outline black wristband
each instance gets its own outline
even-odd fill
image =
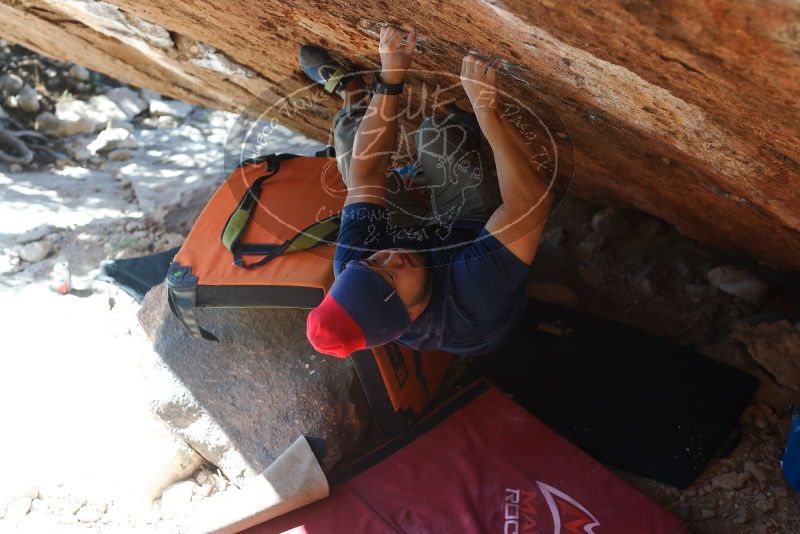
[[[374,94],[393,95],[397,95],[402,93],[404,89],[404,82],[400,82],[399,84],[387,84],[381,83],[378,76],[374,76],[371,91]]]

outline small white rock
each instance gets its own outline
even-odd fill
[[[80,81],[88,81],[90,77],[90,71],[84,67],[77,64],[73,64],[70,68],[68,72],[69,76],[74,79]]]
[[[15,163],[9,165],[9,171],[12,173],[19,173],[23,171],[23,167],[19,164]]]
[[[48,513],[50,510],[49,506],[46,501],[37,498],[32,500],[31,508],[29,513],[33,514],[34,513]]]
[[[86,523],[99,521],[106,510],[106,503],[87,503],[78,510],[76,514],[78,521]]]
[[[128,121],[134,116],[128,111],[119,106],[113,99],[106,95],[101,94],[90,97],[87,104],[91,115],[96,119],[101,126],[106,126],[111,120],[119,120]]]
[[[41,499],[60,499],[68,497],[69,493],[67,489],[60,483],[56,484],[45,484],[38,488],[38,494]]]
[[[210,496],[213,490],[213,484],[211,481],[207,481],[201,485],[196,485],[193,491],[195,496],[200,498],[204,498]]]
[[[40,495],[38,487],[34,485],[30,485],[32,486],[25,487],[16,493],[15,497],[27,497],[33,500],[39,499]]]
[[[740,298],[758,307],[765,299],[769,289],[766,283],[754,275],[746,271],[741,270],[729,265],[714,268],[708,272],[706,276],[710,283],[722,291],[733,296]]]
[[[65,497],[52,500],[48,500],[48,504],[49,508],[59,515],[66,516],[72,516],[82,507],[85,502],[84,500],[76,497],[67,496]]]
[[[192,104],[186,102],[175,100],[151,100],[149,104],[149,112],[153,115],[159,116],[163,115],[167,115],[179,118],[184,118],[189,115],[194,108]]]
[[[28,497],[19,497],[6,506],[5,519],[17,520],[26,516],[31,509],[32,499]]]
[[[86,148],[93,154],[109,151],[118,148],[135,148],[135,140],[131,137],[131,133],[127,130],[123,128],[107,128],[99,133],[95,140],[88,144]]]
[[[175,511],[183,509],[190,504],[195,490],[193,489],[198,485],[192,480],[184,480],[172,484],[165,489],[161,498],[161,508],[165,511]]]
[[[46,240],[40,240],[42,241],[37,241],[26,244],[21,247],[19,253],[21,258],[27,262],[34,263],[42,260],[50,254],[52,250],[52,244]]]
[[[80,100],[56,103],[55,108],[55,114],[58,121],[58,130],[60,134],[65,136],[83,133],[93,133],[99,126],[103,117],[94,109],[85,102]]]

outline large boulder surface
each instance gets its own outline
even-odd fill
[[[241,111],[263,96],[254,110],[269,108],[308,84],[297,65],[298,46],[310,42],[331,48],[338,55],[367,57],[362,66],[377,64],[376,42],[380,24],[388,22],[418,29],[420,40],[414,66],[420,71],[409,78],[411,109],[420,109],[421,83],[452,85],[466,51],[500,57],[500,88],[527,105],[545,104],[560,117],[563,128],[545,111],[541,116],[561,139],[571,138],[575,151],[575,177],[570,191],[578,196],[620,206],[631,205],[671,222],[690,237],[749,254],[784,268],[800,269],[800,143],[800,101],[797,97],[800,84],[800,4],[778,0],[638,2],[611,0],[593,2],[457,1],[394,2],[381,6],[362,0],[320,4],[306,0],[240,0],[161,2],[154,0],[69,1],[57,0],[0,0],[0,36],[39,52],[81,64],[137,86],[208,107]],[[330,120],[339,102],[318,89],[297,93],[290,104],[270,114],[294,129],[322,141],[329,138]]]
[[[180,437],[234,481],[260,473],[301,435],[305,435],[322,454],[321,465],[327,470],[357,445],[370,424],[357,378],[349,359],[342,360],[317,354],[305,339],[305,311],[289,309],[198,309],[199,321],[219,337],[220,343],[191,337],[170,311],[163,283],[147,293],[139,315],[140,323],[158,355],[160,371],[153,374],[154,410]]]

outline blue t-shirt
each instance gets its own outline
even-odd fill
[[[438,226],[420,226],[398,229],[389,229],[387,208],[370,203],[355,203],[344,207],[334,263],[334,272],[337,277],[348,261],[366,258],[377,251],[389,248],[408,248],[417,250],[425,257],[432,279],[432,293],[430,302],[423,312],[397,341],[416,350],[442,349],[463,356],[476,356],[491,353],[500,347],[509,337],[525,307],[525,282],[529,268],[484,228],[482,223],[458,220],[449,228]]]

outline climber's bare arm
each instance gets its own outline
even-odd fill
[[[513,124],[505,118],[499,110],[499,103],[496,88],[496,70],[489,61],[470,55],[463,58],[461,80],[475,112],[482,131],[490,145],[494,154],[500,191],[503,202],[491,216],[485,227],[493,235],[522,262],[530,264],[533,260],[547,216],[553,203],[552,193],[548,189],[547,177],[534,160],[524,138]]]
[[[399,95],[388,95],[374,94],[356,134],[350,168],[350,186],[345,205],[360,202],[368,202],[386,206],[386,175],[391,155],[396,147],[398,127],[397,123]],[[415,32],[407,32],[391,26],[386,26],[381,29],[380,42],[380,51],[382,67],[380,76],[383,83],[396,84],[403,80],[415,49]]]

